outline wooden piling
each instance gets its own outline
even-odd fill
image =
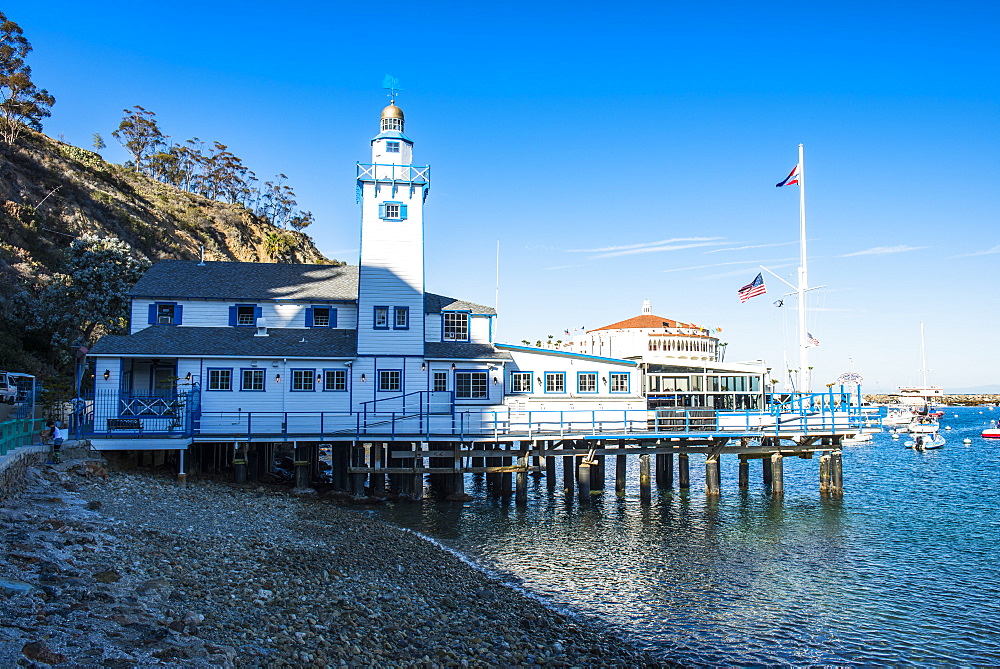
[[[639,480],[640,492],[640,501],[643,503],[650,503],[651,499],[651,483],[650,458],[650,454],[640,454],[639,458],[640,470]]]
[[[550,451],[545,457],[546,481],[546,487],[550,493],[555,491],[557,483],[557,463],[556,456],[552,455]]]
[[[831,457],[829,453],[825,453],[820,457],[819,472],[819,487],[821,493],[829,493],[831,486]]]
[[[407,489],[406,493],[409,498],[413,500],[422,500],[424,496],[424,473],[420,472],[416,472],[411,475],[403,475]],[[409,461],[412,467],[416,469],[423,469],[425,461],[423,456],[418,455]],[[413,447],[413,450],[418,451],[429,450],[429,444],[425,442],[415,442],[408,445]],[[423,446],[428,446],[427,450]]]
[[[603,494],[605,486],[605,455],[595,454],[592,461],[591,468],[591,494]]]
[[[664,454],[660,453],[656,453],[653,463],[653,476],[657,487],[663,487],[664,483]]]
[[[842,464],[842,452],[836,449],[831,456],[831,481],[830,492],[835,495],[841,495],[843,491]]]
[[[616,457],[616,468],[615,489],[616,493],[620,496],[625,494],[626,484],[627,460],[627,456],[623,454],[618,454]]]
[[[523,454],[517,458],[518,467],[523,468],[518,471],[516,477],[516,488],[515,501],[518,506],[527,506],[527,474],[526,470],[528,462],[528,456]]]
[[[742,490],[747,490],[749,487],[749,462],[746,457],[741,455],[739,456],[738,471],[738,487]]]
[[[234,471],[234,482],[239,485],[247,483],[247,460],[246,443],[237,448],[233,461]]]
[[[674,484],[674,460],[673,453],[663,453],[664,475],[664,487],[668,489],[672,489]]]
[[[351,475],[351,493],[356,497],[365,497],[365,488],[366,474],[362,473],[356,473]],[[351,464],[355,467],[364,467],[366,463],[365,458],[365,449],[363,445],[354,441],[351,448]]]
[[[679,489],[686,490],[690,488],[689,455],[686,453],[678,453],[678,469]]]
[[[294,442],[294,448],[295,460],[294,464],[295,470],[295,487],[298,489],[305,489],[309,487],[310,462],[308,458],[308,447],[298,442]]]
[[[563,456],[563,489],[565,494],[572,494],[574,487],[574,479],[576,474],[575,469],[575,456]]]
[[[710,496],[718,496],[720,493],[720,472],[718,456],[714,458],[710,458],[706,460],[706,480],[705,484],[706,490],[706,494]]]
[[[500,487],[500,496],[504,497],[508,497],[512,494],[513,482],[513,473],[510,471],[506,471],[501,474]],[[513,457],[502,457],[502,467],[512,467],[513,463]]]
[[[581,502],[588,502],[591,494],[591,483],[590,479],[591,471],[591,465],[586,462],[581,461],[578,468],[578,494]]]
[[[772,470],[770,458],[766,457],[761,459],[762,467],[762,481],[765,486],[770,486],[772,483]]]
[[[783,457],[780,452],[776,452],[771,455],[771,489],[772,495],[779,496],[783,495]]]
[[[387,452],[386,445],[382,443],[376,443],[372,445],[371,455],[372,467],[377,469],[385,466]],[[373,495],[379,497],[385,495],[385,474],[377,473],[372,473],[370,477],[370,483]]]

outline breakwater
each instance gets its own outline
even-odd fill
[[[984,406],[988,405],[995,406],[1000,405],[1000,394],[951,394],[943,396],[942,401],[944,404],[952,406]],[[873,404],[883,404],[896,403],[898,399],[896,395],[884,394],[865,394],[863,399],[867,402]]]

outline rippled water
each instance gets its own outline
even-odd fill
[[[751,468],[751,489],[741,494],[737,486],[737,459],[723,457],[721,498],[713,503],[703,494],[704,458],[691,456],[691,492],[655,492],[652,505],[639,505],[636,471],[629,471],[630,488],[622,499],[613,492],[613,459],[609,459],[608,490],[589,507],[546,492],[544,479],[533,481],[528,508],[486,498],[484,484],[469,476],[466,490],[477,499],[472,502],[390,506],[378,512],[390,521],[422,532],[551,601],[602,623],[654,653],[685,664],[1000,664],[1000,440],[981,440],[980,431],[991,418],[1000,418],[1000,409],[956,408],[948,410],[941,428],[949,443],[939,451],[915,452],[881,433],[871,445],[844,448],[844,498],[823,500],[818,493],[818,460],[785,459],[784,500],[774,502],[761,486],[759,465]]]

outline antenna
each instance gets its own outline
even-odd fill
[[[387,94],[391,102],[394,102],[399,93],[404,89],[399,88],[399,83],[398,79],[388,74],[386,74],[383,81],[382,88],[389,91]]]
[[[199,266],[204,266],[205,264],[205,252],[204,254],[205,249],[203,245],[200,248],[200,261],[198,265]]]

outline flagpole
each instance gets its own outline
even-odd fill
[[[800,196],[800,265],[798,269],[798,324],[800,377],[802,387],[804,392],[811,392],[811,375],[808,364],[808,344],[806,340],[806,313],[805,294],[808,289],[806,227],[805,199],[804,158],[803,144],[799,143],[798,148],[798,164],[799,168],[798,181]]]

